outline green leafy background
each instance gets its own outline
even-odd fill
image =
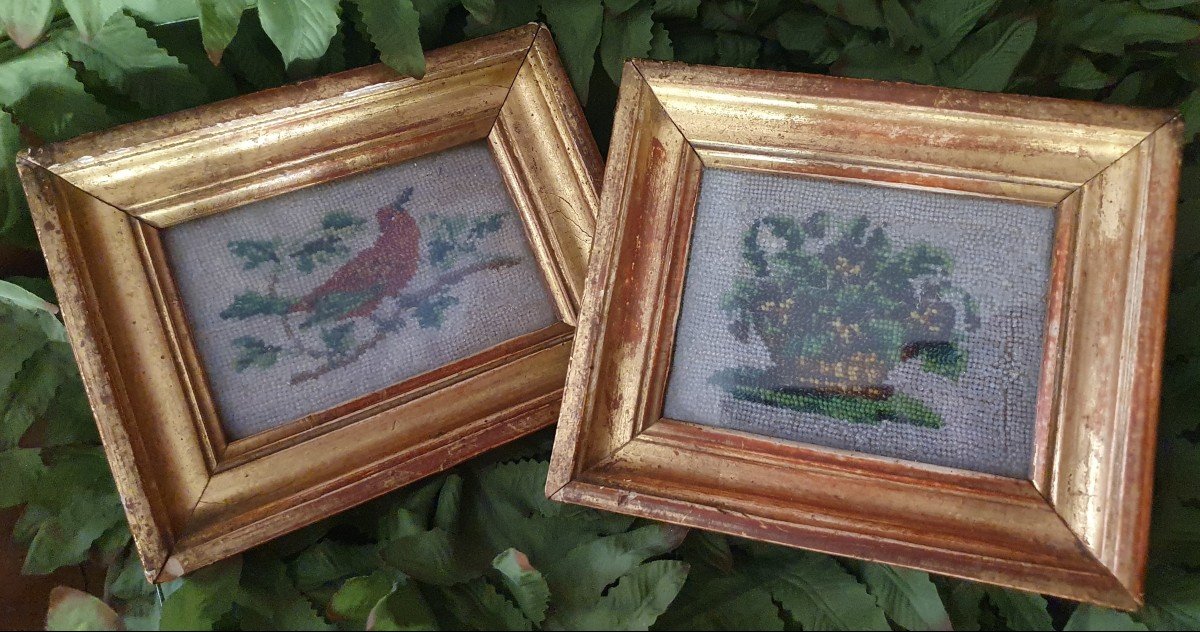
[[[1186,151],[1171,302],[1147,606],[1131,615],[899,569],[774,547],[549,502],[541,496],[550,437],[544,432],[387,497],[155,589],[144,580],[46,279],[13,277],[0,284],[0,507],[24,506],[12,537],[29,547],[24,572],[37,575],[90,560],[108,567],[102,596],[56,589],[47,620],[51,628],[208,629],[697,629],[1200,629],[1200,424],[1196,415],[1200,378],[1200,150],[1191,142]],[[1190,142],[1200,130],[1200,0],[1079,1],[983,0],[201,0],[5,0],[0,15],[0,244],[36,260],[36,242],[12,159],[20,148],[380,60],[409,75],[424,73],[423,50],[538,20],[548,23],[601,146],[606,145],[622,60],[634,57],[792,70],[1182,109]]]

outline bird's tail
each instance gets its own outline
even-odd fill
[[[411,199],[414,187],[410,186],[405,188],[392,204],[392,208],[400,209],[403,205],[408,203]]]

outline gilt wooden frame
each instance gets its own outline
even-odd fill
[[[1180,119],[1172,112],[807,75],[633,60],[625,66],[582,312],[546,491],[554,499],[762,540],[1130,609],[1142,602],[1166,299],[1180,156]],[[996,198],[1052,207],[1057,213],[1032,473],[1028,481],[805,445],[661,417],[701,172],[708,168],[795,174]]]
[[[378,64],[30,150],[19,158],[19,165],[70,337],[148,579],[163,582],[357,504],[552,423],[557,416],[593,230],[601,160],[546,28],[531,25],[428,53],[424,79],[405,78]],[[159,229],[279,194],[478,140],[486,139],[517,209],[560,318],[556,324],[337,407],[245,439],[226,443],[159,242]]]

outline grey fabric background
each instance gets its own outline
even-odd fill
[[[1014,477],[1027,477],[1030,466],[1054,216],[1049,208],[953,195],[824,180],[708,169],[704,173],[664,413],[671,418],[818,445]],[[721,296],[732,286],[735,276],[749,273],[740,255],[741,237],[753,221],[772,213],[803,219],[818,211],[827,211],[834,222],[848,222],[862,215],[885,225],[885,232],[896,249],[922,241],[945,251],[956,261],[950,280],[978,301],[982,326],[967,335],[968,366],[957,382],[921,371],[917,360],[906,362],[893,369],[886,380],[900,392],[915,397],[941,415],[945,423],[939,430],[890,421],[869,425],[735,399],[709,380],[717,370],[740,366],[769,368],[768,354],[757,337],[742,345],[729,332],[730,315],[720,309]]]
[[[477,142],[342,180],[289,193],[167,229],[164,233],[165,246],[219,409],[222,425],[231,438],[245,437],[344,402],[481,351],[515,337],[554,324],[557,315],[523,231],[521,221],[485,143]],[[328,211],[341,210],[368,221],[350,243],[351,256],[370,246],[380,234],[374,211],[389,204],[408,186],[415,187],[411,201],[405,205],[422,229],[420,268],[406,288],[420,289],[429,286],[437,274],[428,261],[426,231],[434,215],[482,218],[500,212],[504,214],[502,229],[480,241],[478,257],[505,255],[521,258],[520,265],[475,273],[449,290],[461,302],[447,309],[441,328],[422,328],[412,319],[352,363],[304,383],[290,385],[291,376],[312,366],[312,358],[282,357],[273,368],[234,371],[234,339],[250,334],[275,345],[283,339],[278,317],[260,316],[244,320],[224,320],[219,315],[237,295],[248,290],[266,291],[267,275],[261,269],[247,270],[228,248],[230,240],[294,238],[316,225]],[[305,274],[292,270],[278,284],[281,295],[301,297],[327,279],[340,265],[338,261]],[[354,318],[356,330],[366,339],[374,329],[368,318]],[[321,345],[316,327],[300,334],[314,345]],[[377,309],[387,309],[387,300]]]

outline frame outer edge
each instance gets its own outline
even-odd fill
[[[576,477],[581,466],[578,462],[580,444],[586,430],[597,368],[596,361],[605,329],[603,315],[611,294],[611,281],[615,271],[614,261],[619,243],[622,203],[627,193],[625,183],[634,140],[638,133],[636,119],[638,112],[637,103],[643,91],[649,88],[632,61],[627,61],[624,66],[615,114],[614,128],[610,138],[610,149],[605,167],[592,249],[558,423],[548,471],[545,491],[547,498],[563,501],[561,490]]]
[[[46,261],[81,378],[90,402],[109,466],[112,473],[147,580],[154,583],[169,556],[172,539],[160,522],[149,492],[139,473],[133,438],[124,425],[117,407],[118,389],[109,379],[100,343],[93,331],[104,329],[103,323],[91,316],[93,308],[84,279],[85,272],[50,200],[52,179],[59,177],[30,159],[29,149],[17,156],[17,166],[28,200],[33,221]]]
[[[538,63],[534,65],[535,70],[547,72],[551,81],[541,86],[555,97],[551,102],[564,106],[556,109],[562,116],[566,134],[559,135],[573,161],[572,168],[592,189],[597,203],[600,197],[600,186],[604,177],[605,162],[587,122],[585,113],[561,62],[556,45],[548,28],[540,23],[535,23],[538,29],[526,59],[536,56]],[[593,218],[598,212],[598,206],[593,206]]]
[[[1141,429],[1141,441],[1125,452],[1126,466],[1136,472],[1123,483],[1137,494],[1136,520],[1121,527],[1132,530],[1131,547],[1127,555],[1134,562],[1126,570],[1120,569],[1120,560],[1114,575],[1139,607],[1143,604],[1153,496],[1166,328],[1165,321],[1169,302],[1171,267],[1177,218],[1177,201],[1181,174],[1183,121],[1176,117],[1148,137],[1151,146],[1150,171],[1152,181],[1148,183],[1148,216],[1144,221],[1154,229],[1146,244],[1146,268],[1158,272],[1147,276],[1143,288],[1138,339],[1139,351],[1136,363],[1138,378],[1134,429]],[[1153,179],[1156,168],[1162,179]]]

